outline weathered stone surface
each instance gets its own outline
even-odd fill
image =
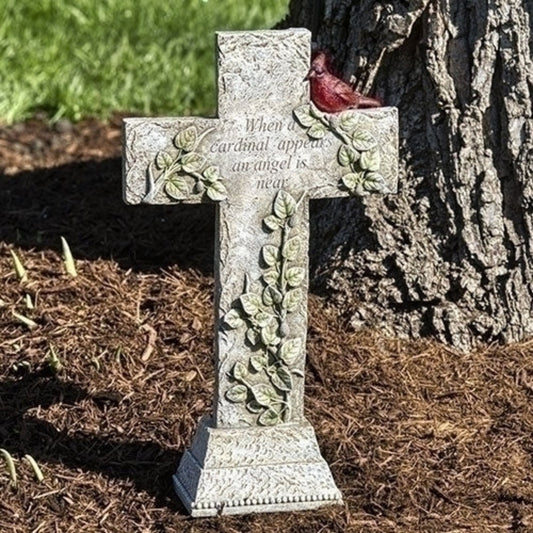
[[[304,417],[303,408],[308,276],[309,199],[343,197],[396,191],[397,176],[397,111],[393,108],[347,112],[333,117],[320,112],[309,104],[308,88],[304,78],[310,65],[310,34],[305,30],[218,33],[219,119],[192,118],[126,119],[124,130],[124,197],[129,204],[217,201],[215,353],[218,380],[211,426],[202,425],[191,452],[186,453],[174,480],[179,494],[195,515],[202,503],[202,514],[215,514],[223,507],[228,512],[298,509],[336,500],[338,493],[325,463],[320,457],[313,432]],[[256,439],[269,456],[281,450],[280,439],[287,438],[292,444],[291,459],[269,459],[265,465],[256,459],[246,467],[247,493],[239,492],[239,477],[229,457],[242,456],[242,450],[227,451],[220,443],[231,428],[253,447]],[[239,501],[262,501],[267,497],[262,481],[268,473],[281,484],[274,503],[243,504]],[[288,471],[301,472],[300,489],[282,485]],[[211,463],[219,457],[224,463],[214,471]]]
[[[214,514],[235,514],[249,512],[266,512],[307,509],[342,501],[342,497],[335,485],[328,466],[320,454],[313,428],[306,422],[295,424],[284,424],[276,427],[225,429],[212,427],[212,421],[206,419],[201,424],[191,450],[186,451],[174,479],[176,491],[192,516],[208,516]]]

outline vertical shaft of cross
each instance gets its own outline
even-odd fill
[[[308,254],[308,199],[302,191],[299,196],[286,191],[273,191],[264,198],[257,198],[252,206],[233,205],[230,213],[221,206],[217,239],[220,244],[216,262],[218,279],[215,306],[224,314],[219,317],[215,343],[217,386],[214,414],[216,427],[241,427],[256,423],[263,425],[300,421],[303,417],[304,372],[307,325]],[[252,228],[251,232],[243,230],[242,226]]]
[[[266,172],[241,167],[241,189],[228,203],[220,205],[217,227],[215,306],[217,310],[215,357],[217,364],[217,390],[214,408],[214,423],[216,427],[240,427],[258,423],[263,425],[300,420],[303,415],[303,377],[305,360],[308,222],[304,183],[292,177],[290,168],[268,171],[262,181],[258,178]],[[218,33],[217,38],[219,61],[218,81],[219,93],[218,103],[219,113],[231,125],[227,136],[238,140],[229,150],[260,153],[266,169],[269,165],[274,169],[276,162],[269,159],[287,132],[294,108],[307,100],[307,87],[304,81],[310,57],[306,31],[282,35],[268,47],[257,34]],[[276,198],[282,189],[293,211],[278,219],[274,210]],[[282,177],[276,187],[261,188],[262,182],[277,174]],[[236,321],[224,321],[224,314],[240,312],[240,327],[232,328]],[[297,248],[286,258],[282,252],[288,240]],[[294,75],[301,79],[295,91]],[[279,257],[265,257],[266,250]],[[289,282],[285,279],[288,272],[293,275]],[[265,219],[277,221],[269,226]],[[289,155],[284,162],[289,167]],[[289,306],[287,299],[293,297]]]

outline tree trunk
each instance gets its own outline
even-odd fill
[[[380,96],[387,104],[400,108],[400,194],[393,196],[330,201],[314,206],[312,257],[315,290],[326,290],[345,311],[354,327],[378,327],[394,335],[413,337],[432,336],[464,350],[480,341],[511,342],[533,334],[533,288],[532,273],[533,219],[533,131],[532,108],[533,82],[533,0],[320,0],[293,0],[284,27],[304,26],[311,29],[317,48],[328,50],[345,78],[355,75],[360,90]]]

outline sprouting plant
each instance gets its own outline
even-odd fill
[[[26,308],[29,310],[33,310],[35,307],[32,299],[30,294],[26,294],[24,299]]]
[[[26,282],[28,279],[27,273],[20,259],[14,250],[10,250],[11,256],[12,256],[13,266],[18,279],[21,282]]]
[[[15,311],[12,311],[12,313],[13,317],[26,326],[30,329],[34,329],[38,327],[37,323],[31,319]]]
[[[0,453],[4,458],[6,462],[8,468],[9,474],[11,481],[11,485],[15,488],[17,488],[17,475],[15,466],[14,461],[11,455],[6,449],[0,448]]]
[[[77,272],[74,259],[71,252],[69,245],[65,238],[61,236],[62,249],[63,255],[63,260],[65,268],[67,274],[73,277],[77,277]]]
[[[47,357],[47,364],[53,373],[57,374],[62,370],[63,366],[55,350],[54,346],[51,343],[50,345]]]
[[[36,479],[39,483],[43,481],[44,480],[44,476],[39,466],[35,460],[31,455],[27,454],[23,456],[28,462],[32,468],[33,471]]]
[[[16,489],[18,485],[17,473],[14,460],[10,453],[6,449],[0,448],[0,453],[4,458],[7,465],[12,487]],[[30,465],[34,473],[36,479],[39,483],[44,480],[44,476],[39,466],[35,460],[31,455],[27,454],[23,457]]]

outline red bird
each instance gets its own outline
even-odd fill
[[[310,69],[305,79],[310,81],[311,89],[311,98],[314,104],[322,111],[329,113],[334,113],[350,109],[374,107],[382,107],[382,102],[374,98],[365,96],[353,90],[351,86],[331,73],[328,69],[328,58],[325,52],[320,51],[316,53],[312,61]]]

